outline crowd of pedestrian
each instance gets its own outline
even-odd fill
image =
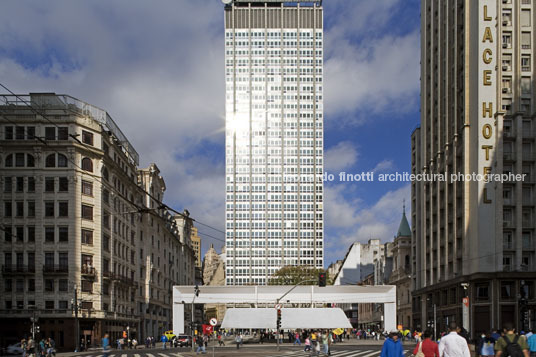
[[[22,353],[23,357],[34,357],[41,356],[52,357],[56,355],[56,348],[55,341],[51,338],[42,338],[39,342],[35,341],[30,336],[27,341],[25,338],[21,340],[21,348],[23,351]]]

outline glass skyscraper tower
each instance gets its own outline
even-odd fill
[[[285,265],[304,265],[323,268],[323,14],[321,1],[224,0],[225,6],[226,127],[226,285],[266,285],[271,275]]]

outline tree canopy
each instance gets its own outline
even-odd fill
[[[293,285],[297,284],[302,281],[307,280],[312,280],[309,282],[303,285],[313,285],[317,284],[318,280],[318,274],[325,271],[323,269],[319,269],[309,266],[284,266],[274,273],[268,282],[268,285]]]

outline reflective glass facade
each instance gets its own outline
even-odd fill
[[[323,50],[322,9],[318,3],[294,5],[253,2],[227,5],[225,9],[226,129],[226,285],[266,285],[270,276],[284,265],[307,265],[323,268],[323,74]]]

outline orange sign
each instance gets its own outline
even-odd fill
[[[463,303],[467,308],[469,305],[469,299],[468,297],[464,297],[463,299]]]
[[[404,329],[403,328],[403,325],[399,324],[398,326],[397,324],[397,329],[400,330]]]

